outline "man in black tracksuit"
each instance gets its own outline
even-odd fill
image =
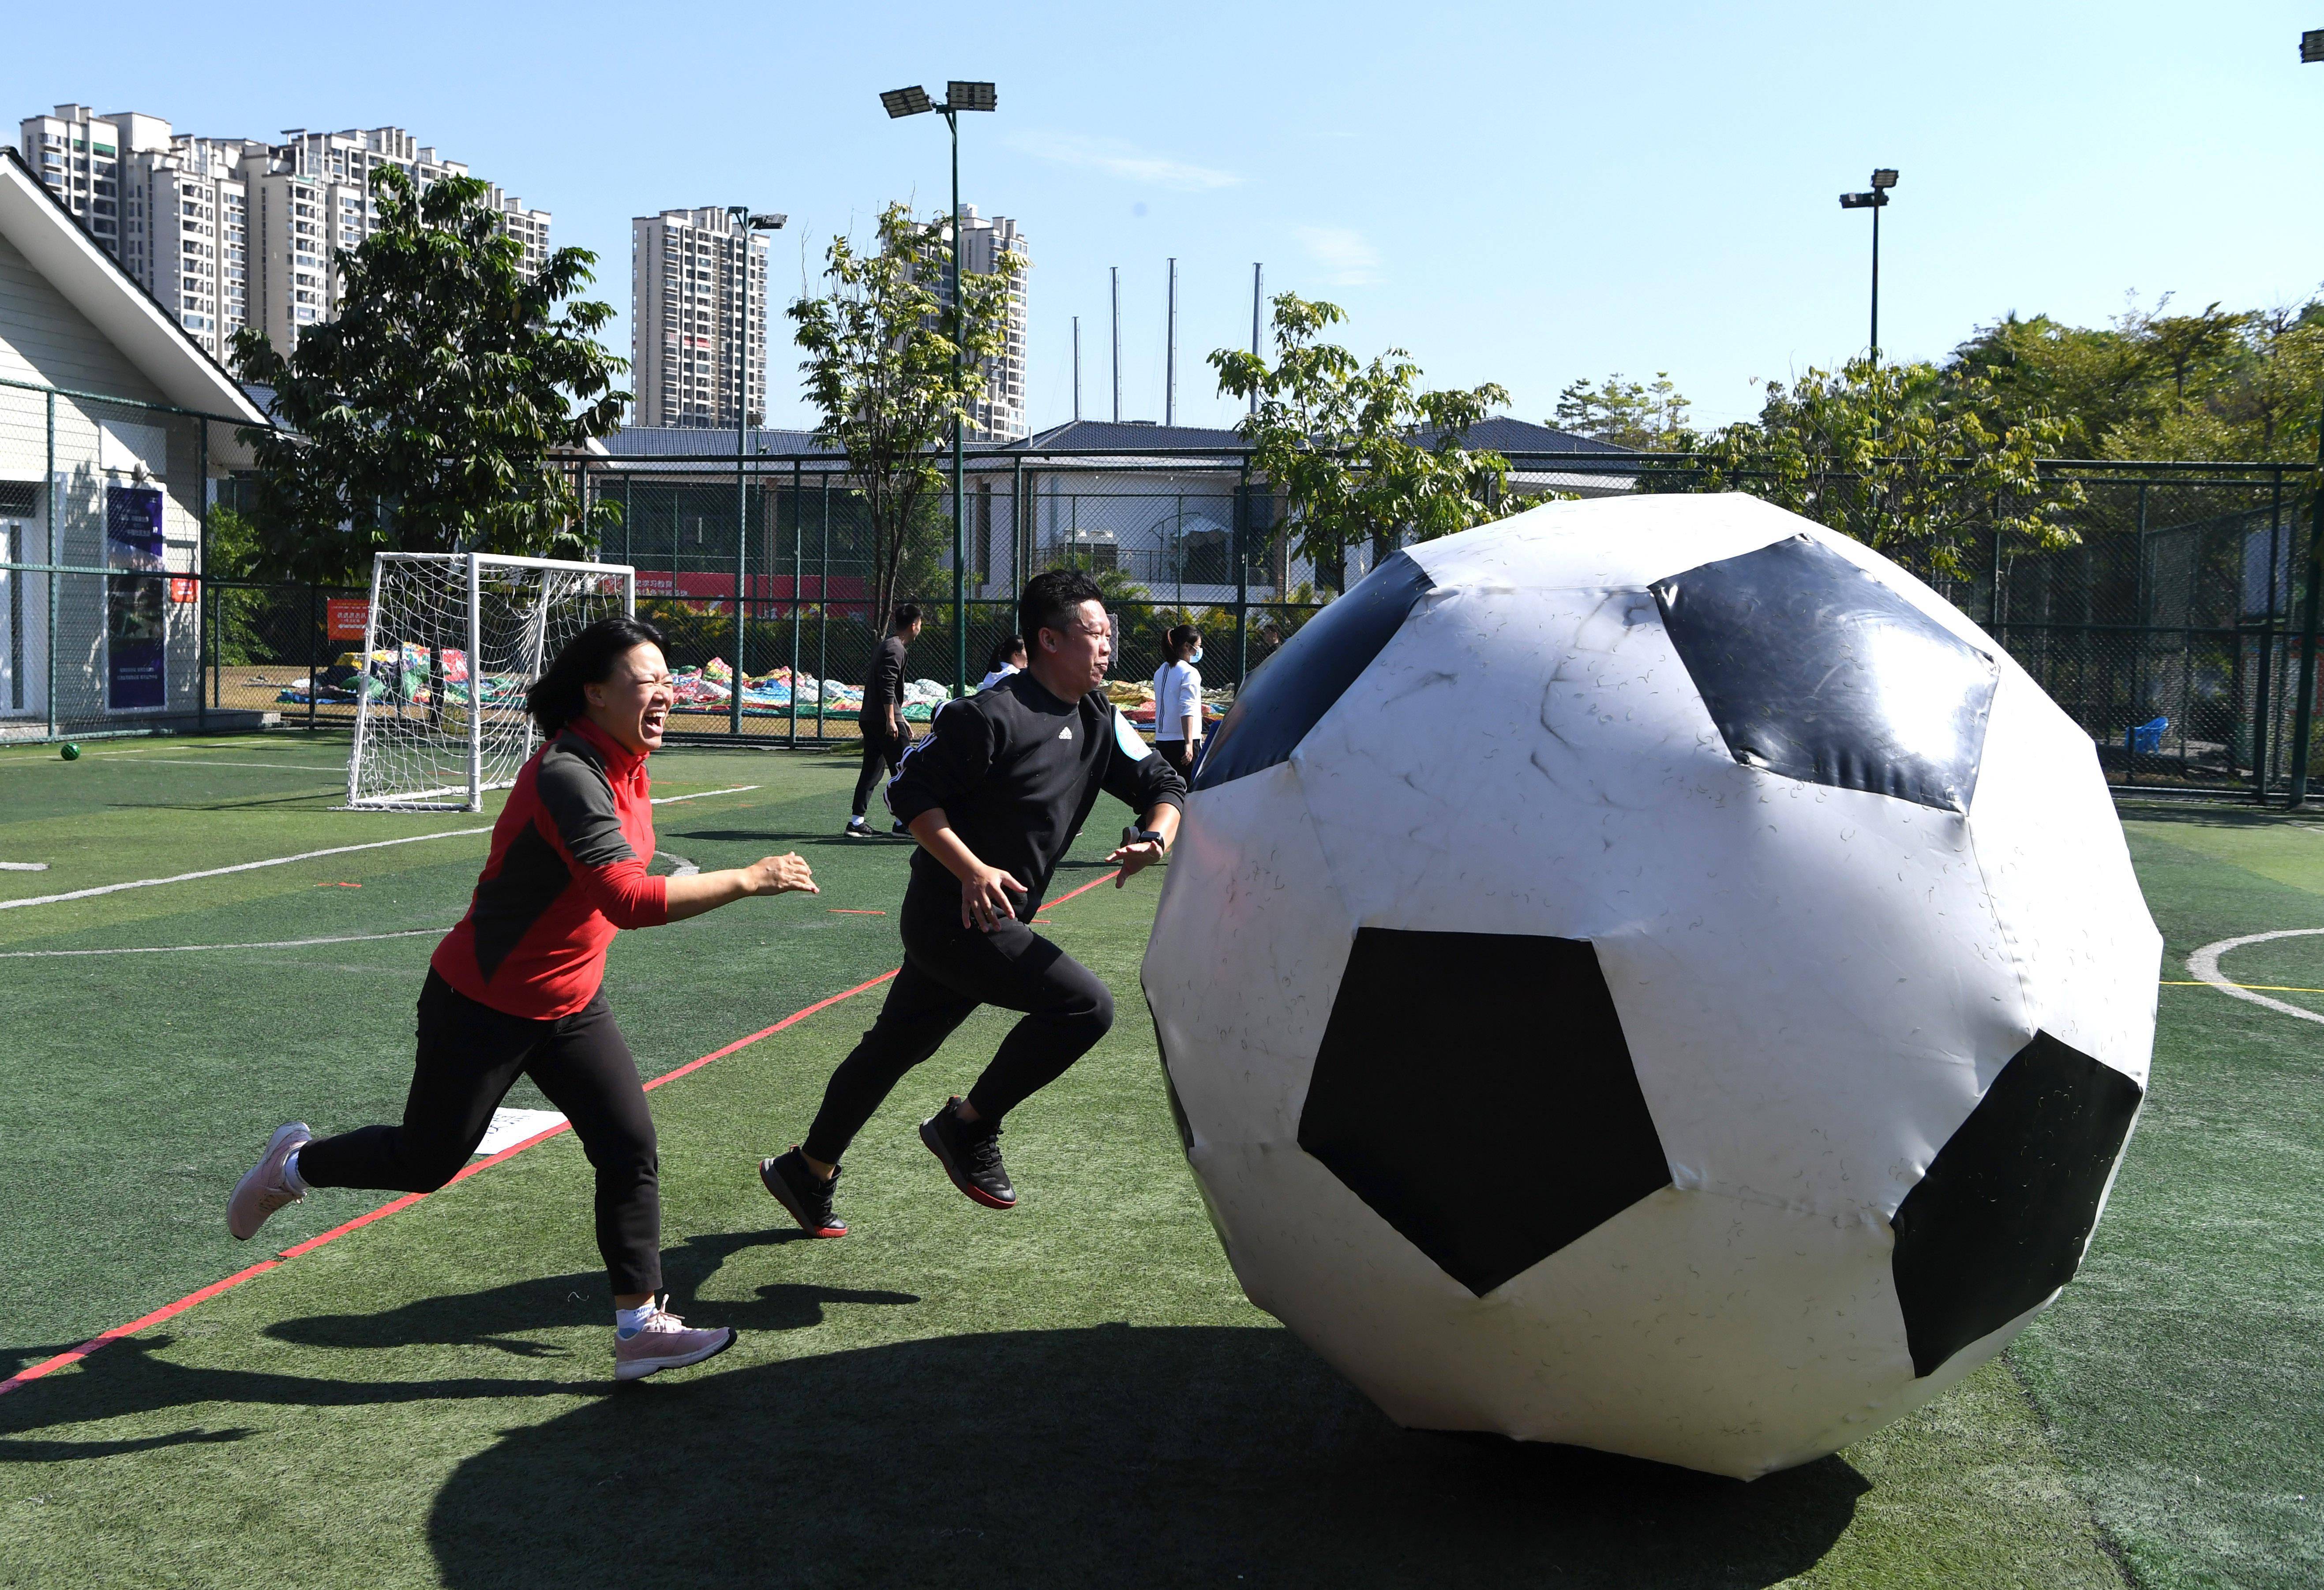
[[[760,1166],[766,1187],[813,1236],[842,1236],[846,1227],[831,1215],[832,1188],[844,1148],[905,1073],[929,1056],[982,1003],[1025,1012],[965,1098],[954,1098],[920,1127],[922,1138],[964,1194],[990,1208],[1009,1209],[1016,1200],[996,1144],[1006,1111],[1058,1076],[1106,1034],[1113,1016],[1111,992],[1086,969],[1030,928],[1053,873],[1104,789],[1141,814],[1138,830],[1106,859],[1120,869],[1116,885],[1160,858],[1176,832],[1185,786],[1176,772],[1140,740],[1101,690],[1111,633],[1099,586],[1079,571],[1056,571],[1035,577],[1019,599],[1019,631],[1028,639],[1028,667],[936,714],[928,735],[907,755],[889,789],[889,804],[918,841],[899,921],[906,958],[874,1025],[835,1073],[805,1143]]]
[[[864,819],[872,790],[884,773],[899,765],[909,742],[909,731],[903,716],[908,646],[920,632],[922,619],[918,604],[905,603],[894,609],[890,632],[877,650],[864,688],[859,721],[862,741],[862,763],[854,794],[851,818],[844,832],[850,839],[873,836]]]

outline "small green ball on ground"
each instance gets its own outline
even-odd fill
[[[62,759],[69,761],[78,759],[82,753],[77,743],[67,742],[61,746],[60,754]]]

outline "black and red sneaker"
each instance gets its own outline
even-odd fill
[[[833,1215],[833,1195],[840,1168],[835,1166],[828,1180],[817,1175],[806,1163],[799,1148],[795,1144],[786,1154],[761,1161],[760,1172],[763,1185],[810,1236],[822,1239],[845,1236],[848,1227]]]
[[[997,1210],[1012,1209],[1017,1200],[998,1146],[1000,1124],[982,1119],[971,1124],[958,1118],[962,1100],[954,1095],[939,1112],[920,1126],[921,1139],[944,1166],[954,1184],[971,1199]]]

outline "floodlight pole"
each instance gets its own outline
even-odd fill
[[[959,184],[958,114],[964,110],[993,111],[998,105],[991,83],[952,81],[944,103],[933,103],[919,86],[882,93],[881,104],[892,120],[933,110],[942,115],[949,129],[951,144],[952,209],[950,263],[956,398],[953,429],[952,468],[953,502],[954,666],[952,689],[954,699],[966,694],[964,432],[967,416],[961,255],[964,242]]]
[[[1880,223],[1882,204],[1877,202],[1872,207],[1872,245],[1871,250],[1869,347],[1871,360],[1877,364],[1880,347],[1877,332],[1878,317]]]
[[[735,270],[734,360],[737,382],[737,446],[738,535],[735,565],[736,583],[730,707],[730,736],[741,736],[746,611],[748,495],[745,458],[748,445],[747,359],[749,322],[748,274],[750,240],[756,231],[779,229],[788,217],[779,215],[754,215],[747,206],[728,207],[737,244]]]
[[[964,695],[966,665],[965,595],[964,430],[966,417],[964,389],[954,414],[952,469],[953,505],[952,561],[953,565],[954,698]],[[964,318],[962,289],[961,258],[964,244],[960,201],[957,113],[948,99],[940,108],[951,133],[952,216],[951,277],[956,388],[964,388]]]

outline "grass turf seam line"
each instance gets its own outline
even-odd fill
[[[0,911],[53,904],[281,866],[325,857],[490,832],[490,824],[330,848],[155,878],[132,880],[50,895],[0,901]]]
[[[449,926],[433,926],[377,933],[327,936],[290,941],[148,947],[0,951],[0,959],[88,957],[290,948],[386,940],[449,933]]]
[[[430,1194],[409,1193],[281,1252],[276,1258],[260,1262],[122,1326],[112,1328],[78,1346],[0,1380],[0,1397],[92,1355],[112,1342],[164,1321],[291,1259],[300,1257],[353,1232],[425,1200]],[[642,1084],[648,1092],[795,1025],[811,1016],[892,980],[901,970],[898,967],[842,992],[816,1002],[768,1026]],[[448,1187],[573,1128],[566,1120],[458,1171],[444,1184]],[[1076,888],[1043,907],[1051,910],[1120,876],[1118,869]]]
[[[132,880],[45,896],[0,901],[0,911],[78,900],[134,889],[190,881],[284,865],[326,857],[412,843],[491,832],[491,825],[480,826],[326,849],[155,878]],[[753,785],[652,799],[651,804],[673,804],[728,794],[751,792],[762,786]]]

